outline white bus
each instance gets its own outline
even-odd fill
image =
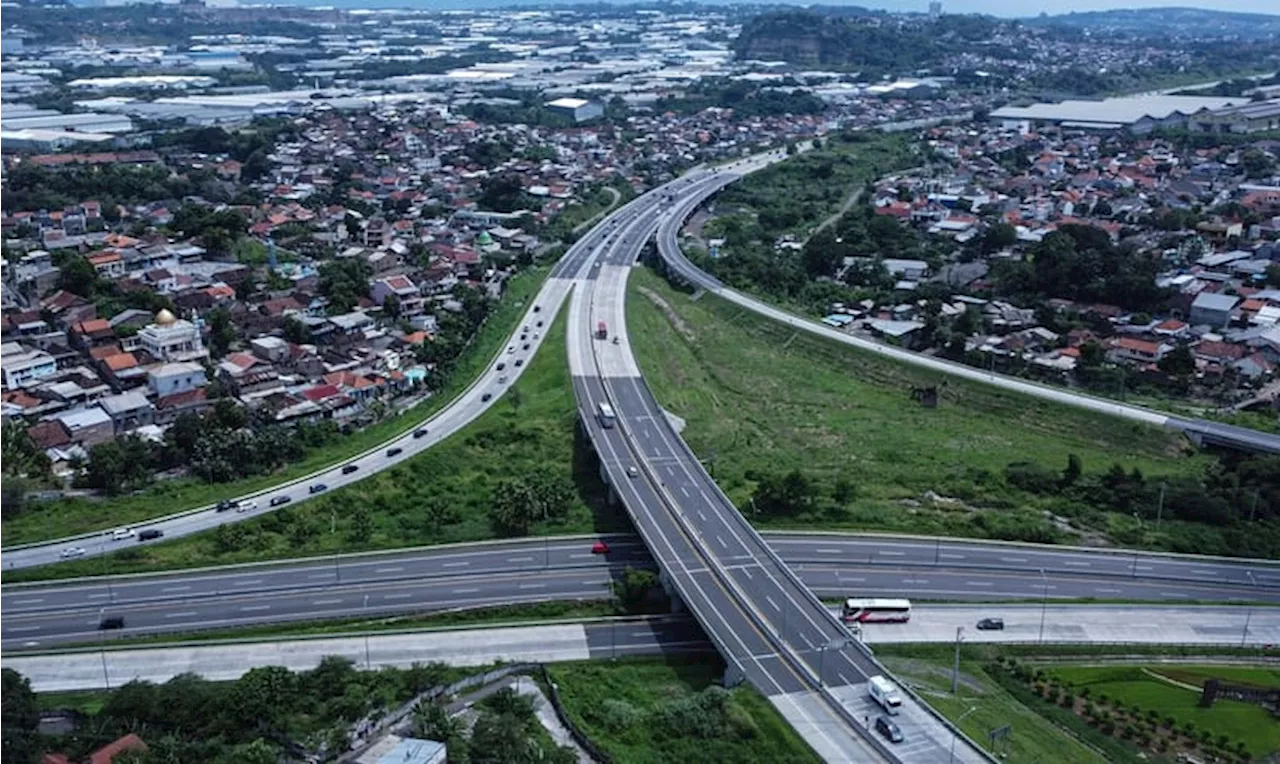
[[[610,404],[606,402],[600,402],[598,405],[598,418],[603,428],[612,428],[616,420],[616,415]]]
[[[911,603],[906,599],[872,599],[850,598],[845,601],[842,610],[842,621],[866,623],[871,622],[907,622],[910,617]]]

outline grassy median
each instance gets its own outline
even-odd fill
[[[660,403],[687,422],[686,438],[736,505],[752,513],[751,499],[763,479],[799,469],[819,496],[808,510],[788,516],[753,515],[753,522],[770,527],[868,529],[1031,540],[1064,540],[1070,536],[1046,518],[1035,497],[1010,487],[1003,474],[1011,462],[1031,461],[1061,470],[1075,454],[1086,472],[1104,472],[1116,464],[1151,477],[1202,469],[1207,457],[1190,454],[1178,434],[935,374],[867,354],[774,323],[706,293],[696,298],[674,289],[649,270],[638,269],[632,278],[627,305],[630,336],[642,370]],[[912,388],[939,385],[942,399],[937,408],[927,409],[912,398]]]

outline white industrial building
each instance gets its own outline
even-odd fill
[[[116,114],[90,113],[57,114],[33,116],[11,116],[7,113],[0,116],[0,129],[7,131],[34,131],[47,130],[104,134],[128,133],[134,131],[134,123],[126,116]]]
[[[561,98],[549,102],[544,105],[551,111],[571,118],[577,123],[583,122],[603,116],[604,109],[601,103],[575,98]]]
[[[1216,97],[1153,95],[1143,95],[1097,100],[1069,100],[1056,103],[1044,103],[1021,107],[1008,106],[991,111],[989,119],[1002,122],[1005,127],[1028,131],[1037,126],[1051,125],[1069,128],[1100,130],[1126,130],[1136,133],[1145,133],[1160,127],[1185,127],[1194,115],[1248,102],[1246,97]]]

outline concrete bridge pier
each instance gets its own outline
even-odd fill
[[[732,688],[737,686],[746,681],[745,674],[737,663],[731,660],[726,662],[725,671],[722,680],[722,685],[726,688]]]

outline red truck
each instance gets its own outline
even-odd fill
[[[609,338],[608,337],[608,332],[606,323],[603,320],[597,323],[596,338],[602,340]]]

